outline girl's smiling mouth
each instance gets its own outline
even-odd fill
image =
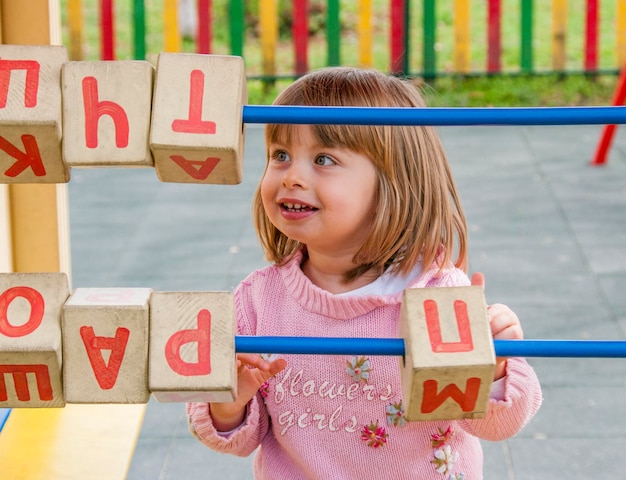
[[[304,204],[300,203],[283,202],[281,204],[281,208],[289,212],[301,212],[316,211],[317,208]]]

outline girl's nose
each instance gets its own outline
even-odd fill
[[[305,188],[305,174],[303,166],[301,162],[294,162],[292,161],[289,167],[285,172],[283,178],[283,185],[288,188]]]

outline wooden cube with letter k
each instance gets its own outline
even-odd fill
[[[486,413],[495,367],[495,355],[483,290],[480,286],[465,287],[405,289],[401,314],[401,335],[405,340],[405,356],[401,361],[403,393],[407,420],[440,420],[447,419],[480,418]]]
[[[235,336],[234,308],[232,294],[225,292],[155,292],[151,297],[149,365],[149,389],[157,400],[165,402],[224,402],[233,401],[236,397],[236,366],[234,342]]]
[[[67,61],[67,51],[63,46],[0,45],[0,183],[65,183],[69,181],[70,174],[69,169],[62,160],[61,150],[62,128],[62,97],[60,83],[62,65]]]

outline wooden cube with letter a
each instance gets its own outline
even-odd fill
[[[69,181],[70,171],[63,161],[61,151],[62,125],[62,99],[60,81],[62,64],[67,61],[67,50],[60,46],[40,46],[0,45],[0,183],[65,183]]]
[[[149,399],[148,380],[149,301],[152,290],[148,288],[80,288],[75,290],[65,304],[63,311],[64,390],[67,403],[146,403]]]
[[[63,407],[65,403],[62,387],[62,368],[61,315],[63,305],[69,294],[67,276],[62,273],[2,273],[0,277],[0,407]]]
[[[118,166],[123,167],[154,166],[148,143],[150,127],[154,68],[148,61],[101,61],[67,62],[62,69],[63,117],[64,136],[63,141],[63,159],[69,166]]]
[[[401,334],[405,341],[405,357],[401,361],[403,393],[406,417],[410,420],[440,420],[447,419],[480,418],[486,413],[495,366],[495,355],[483,289],[479,286],[464,287],[407,289],[404,293],[400,322]]]
[[[236,397],[236,367],[234,343],[235,333],[234,311],[232,295],[227,292],[154,292],[151,298],[150,313],[149,381],[149,389],[157,400],[167,402],[224,402],[233,401]]]
[[[243,106],[247,101],[247,90],[243,58],[234,56],[161,53],[158,58],[152,116],[150,142],[159,179],[165,182],[221,184],[239,184],[242,179],[242,165],[245,127],[243,123]]]

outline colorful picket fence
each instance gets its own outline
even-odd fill
[[[360,0],[353,2],[334,0],[294,0],[290,2],[271,0],[248,2],[241,0],[193,0],[197,25],[193,51],[200,53],[223,53],[244,56],[252,77],[269,79],[300,76],[310,69],[327,65],[352,64],[383,69],[398,74],[420,75],[429,78],[450,74],[477,75],[563,73],[617,73],[626,62],[626,0],[579,0],[488,0],[481,2],[466,0]],[[123,22],[131,22],[133,51],[126,55],[141,60],[160,51],[176,52],[184,51],[178,19],[181,0],[117,0],[65,0],[65,28],[70,58],[82,60],[85,41],[83,19],[86,8],[97,9],[100,48],[99,59],[116,59],[116,27]],[[310,52],[319,47],[320,39],[315,40],[310,31],[311,6],[316,6],[324,15],[323,40],[327,49],[320,59],[312,60]],[[148,45],[147,19],[149,15],[160,15],[161,42],[154,47]],[[287,40],[284,31],[279,35],[279,18],[286,10],[291,23]],[[254,16],[258,27],[258,38],[251,38],[248,25],[250,16]],[[549,60],[538,58],[538,42],[552,55]],[[228,32],[219,42],[215,40],[216,25]],[[379,56],[380,44],[386,44],[385,64],[380,64]],[[292,52],[291,59],[277,58],[280,49]],[[573,11],[578,11],[579,25],[569,20]],[[116,15],[121,3],[128,4],[125,14]],[[515,38],[515,46],[506,40],[511,37]]]

